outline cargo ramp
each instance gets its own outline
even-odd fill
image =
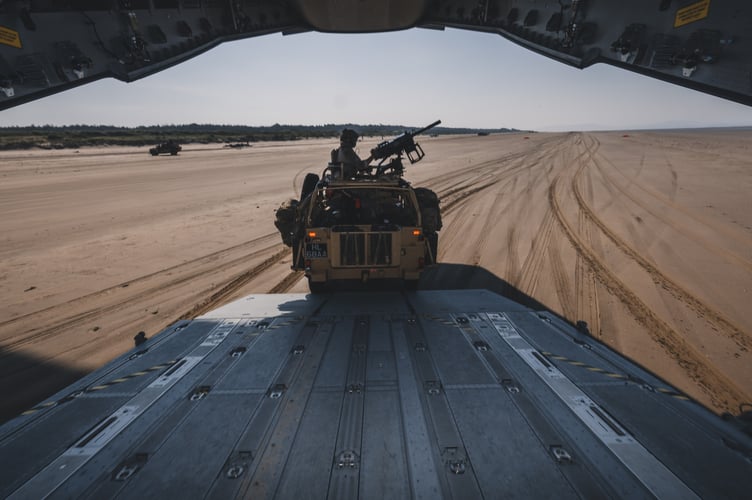
[[[535,311],[486,290],[443,291],[251,295],[191,321],[179,322],[87,377],[0,427],[0,497],[19,498],[474,498],[748,498],[752,470],[751,437],[663,382],[551,313]]]

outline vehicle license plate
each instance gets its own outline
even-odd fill
[[[305,258],[327,258],[328,256],[326,243],[307,243],[305,250]]]

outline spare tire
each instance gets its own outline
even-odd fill
[[[293,246],[293,239],[298,230],[297,225],[297,213],[299,204],[298,200],[291,199],[282,203],[280,207],[276,211],[274,223],[281,235],[284,244],[288,246]]]
[[[312,193],[320,179],[318,175],[314,173],[308,173],[305,178],[301,190],[300,201],[303,201],[306,197]]]

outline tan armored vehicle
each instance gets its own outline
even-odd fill
[[[306,176],[299,200],[289,200],[278,209],[275,223],[284,241],[293,251],[293,269],[305,271],[311,292],[325,291],[337,283],[348,282],[400,281],[408,288],[415,288],[424,269],[436,262],[439,232],[441,225],[438,197],[431,190],[424,188],[413,188],[403,177],[402,153],[406,154],[412,164],[424,157],[421,147],[412,140],[414,136],[441,122],[435,123],[417,132],[403,134],[374,148],[371,157],[381,162],[368,170],[350,171],[342,164],[330,163],[320,177],[311,173]]]

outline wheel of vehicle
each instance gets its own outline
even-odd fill
[[[432,265],[437,263],[438,258],[437,254],[438,252],[438,234],[434,233],[430,233],[425,235],[430,252],[426,252],[426,265]]]
[[[304,249],[300,245],[300,239],[293,236],[293,242],[292,247],[294,264],[297,269],[303,269],[305,264],[304,255]]]
[[[314,173],[308,173],[305,178],[302,186],[300,200],[301,202],[314,190],[316,185],[320,180],[318,175]]]
[[[327,286],[326,282],[313,282],[308,276],[308,283],[310,292],[314,294],[320,293],[324,293],[326,290]]]

